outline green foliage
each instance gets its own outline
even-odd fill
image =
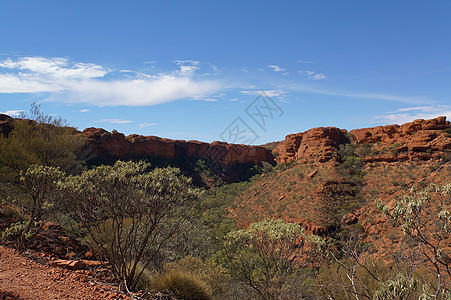
[[[394,279],[387,280],[386,282],[381,282],[378,288],[373,295],[373,300],[399,299],[410,299],[411,295],[417,288],[418,282],[414,278],[410,278],[399,272]]]
[[[65,192],[65,208],[68,215],[81,225],[83,229],[87,230],[93,242],[112,266],[114,274],[119,278],[126,281],[133,290],[135,288],[144,270],[152,263],[156,261],[164,244],[179,231],[181,225],[193,211],[193,207],[198,203],[199,191],[191,187],[189,179],[181,175],[178,169],[171,168],[157,169],[147,172],[149,164],[142,162],[124,162],[118,161],[112,166],[101,166],[76,176],[69,176],[61,185]],[[142,265],[142,271],[137,267]]]
[[[57,168],[40,165],[32,165],[24,172],[20,172],[20,179],[17,183],[14,196],[15,204],[23,208],[28,215],[29,221],[21,232],[23,234],[18,238],[16,247],[21,251],[24,250],[25,242],[37,233],[41,229],[37,225],[44,219],[48,217],[54,206],[58,202],[59,192],[57,185],[59,181],[64,177],[64,173]]]
[[[352,144],[341,144],[338,151],[341,160],[341,164],[338,170],[343,174],[349,177],[356,183],[360,183],[363,178],[363,174],[362,170],[363,166],[363,158],[362,158],[356,154],[356,150],[357,146]]]
[[[81,135],[77,135],[75,129],[67,126],[67,123],[63,119],[43,114],[40,110],[40,105],[32,104],[29,114],[21,117],[26,118],[31,120],[17,119],[13,120],[13,129],[8,137],[0,137],[0,165],[4,177],[8,180],[13,180],[16,175],[20,172],[35,164],[54,167],[58,167],[67,172],[78,172],[81,166],[75,154],[81,149],[84,141]]]
[[[275,168],[274,166],[267,162],[264,161],[254,167],[255,171],[255,174],[264,174],[271,173]]]
[[[211,292],[207,285],[201,280],[197,277],[190,274],[179,271],[170,271],[161,274],[157,274],[152,277],[150,283],[150,287],[155,290],[162,292],[168,292],[175,296],[177,299],[194,300],[207,300],[211,299]]]
[[[318,293],[322,295],[327,299],[345,300],[354,298],[354,294],[367,296],[365,298],[370,297],[379,287],[380,281],[392,277],[393,270],[382,261],[360,258],[360,261],[357,261],[351,257],[345,257],[335,261],[325,262],[319,269],[316,279],[317,279]]]
[[[82,164],[76,159],[76,154],[80,149],[84,142],[81,135],[77,135],[74,128],[67,127],[67,123],[63,119],[43,114],[40,110],[40,106],[33,103],[29,113],[20,117],[29,119],[15,119],[12,124],[13,129],[8,136],[0,135],[0,192],[9,203],[18,207],[24,212],[31,221],[23,232],[25,236],[33,236],[32,231],[35,235],[39,229],[35,224],[50,216],[56,203],[58,189],[56,187],[56,182],[64,175],[63,171],[76,172],[80,170]],[[19,238],[16,245],[21,251],[24,246],[25,239]]]
[[[253,223],[245,230],[238,230],[228,233],[224,242],[222,253],[222,258],[223,262],[233,277],[248,285],[263,299],[277,299],[284,288],[288,287],[284,285],[290,277],[295,275],[300,265],[296,257],[299,253],[298,246],[302,248],[303,231],[299,225],[294,223],[285,223],[281,220],[266,220],[261,222]]]
[[[198,258],[190,256],[187,256],[178,261],[167,264],[164,268],[165,272],[179,272],[192,275],[201,281],[204,282],[211,294],[212,298],[220,298],[227,293],[230,288],[232,283],[230,278],[225,269],[220,266],[215,264],[213,261],[209,260],[204,261]]]
[[[432,271],[436,276],[435,286],[432,286],[434,297],[444,293],[449,293],[449,289],[451,284],[451,274],[450,270],[451,264],[450,254],[445,251],[448,239],[451,232],[451,184],[446,184],[442,186],[432,185],[423,190],[417,190],[413,187],[409,193],[396,202],[392,210],[381,202],[380,198],[376,200],[376,207],[385,215],[397,222],[403,233],[411,239],[410,245],[417,247],[416,251],[423,254],[423,263],[430,267]],[[398,283],[394,282],[383,288],[381,292],[391,291],[392,286],[397,287]]]
[[[2,232],[2,238],[9,240],[14,240],[23,239],[27,240],[31,239],[33,235],[30,231],[26,232],[27,228],[30,227],[30,221],[28,220],[26,221],[21,221],[13,223],[6,229]],[[38,223],[34,223],[34,227],[38,227]]]
[[[201,204],[199,208],[199,216],[203,221],[203,222],[211,231],[213,240],[217,241],[221,241],[226,234],[232,230],[236,229],[235,221],[226,217],[226,210],[243,191],[250,187],[252,183],[245,180],[244,182],[225,184],[221,186],[214,187],[207,191],[202,198]]]

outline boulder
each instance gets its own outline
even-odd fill
[[[347,141],[346,131],[335,127],[320,127],[318,128],[314,128],[307,131],[295,134],[291,134],[286,136],[285,140],[278,144],[275,151],[278,155],[276,158],[276,163],[284,163],[299,159],[302,162],[312,161],[325,162],[337,157],[337,155],[339,145]]]

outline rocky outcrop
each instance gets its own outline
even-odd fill
[[[380,161],[391,162],[403,160],[410,160],[419,159],[424,160],[440,158],[444,155],[443,151],[451,148],[451,138],[442,130],[450,128],[450,122],[445,119],[447,118],[443,116],[433,119],[427,120],[419,119],[412,122],[401,125],[390,125],[371,128],[358,129],[350,131],[351,138],[355,143],[362,144],[374,144],[375,154],[371,154],[365,158],[365,162],[371,162]]]
[[[373,162],[380,161],[391,162],[403,160],[410,160],[419,159],[424,160],[440,158],[444,155],[444,151],[451,149],[451,137],[442,131],[451,127],[448,120],[443,116],[434,119],[426,120],[421,119],[401,125],[391,125],[352,130],[348,133],[353,144],[373,144],[373,149],[374,153],[367,154],[365,158],[365,162]],[[334,158],[338,157],[337,151],[340,144],[347,142],[347,131],[332,127],[322,127],[311,129],[305,132],[287,135],[284,141],[280,142],[273,152],[277,155],[276,160],[277,163],[286,163],[294,160],[298,160],[303,163],[309,161],[324,162]]]
[[[392,140],[397,140],[399,142],[412,139],[420,143],[429,142],[434,139],[437,135],[434,131],[443,130],[450,127],[450,122],[446,120],[445,115],[437,118],[428,120],[419,119],[412,122],[401,125],[393,125],[381,126],[370,128],[358,129],[350,131],[353,140],[354,140],[358,143],[378,143],[376,142],[389,143],[394,141]]]
[[[202,142],[196,141],[173,140],[151,136],[132,135],[126,136],[115,131],[111,133],[103,129],[97,128],[87,128],[82,133],[87,139],[91,154],[98,158],[117,159],[123,159],[153,157],[158,157],[168,159],[183,157],[198,157],[210,160],[224,167],[236,163],[256,163],[264,161],[272,163],[274,160],[270,151],[262,147],[236,144],[229,144],[217,141],[210,144]]]
[[[284,141],[280,142],[274,151],[277,155],[276,160],[277,163],[283,163],[295,160],[300,160],[300,162],[314,161],[325,162],[337,156],[337,152],[339,145],[347,141],[346,135],[347,131],[334,127],[319,127],[300,133],[287,135]]]

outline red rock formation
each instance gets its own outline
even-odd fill
[[[391,142],[396,139],[404,139],[413,135],[418,132],[428,135],[429,141],[433,139],[431,136],[432,132],[424,132],[427,130],[442,130],[450,127],[450,122],[446,121],[446,117],[442,116],[437,118],[428,120],[419,119],[412,122],[401,125],[393,125],[381,126],[370,128],[358,129],[350,131],[353,139],[358,143],[362,143]],[[415,136],[415,139],[419,141],[423,141],[423,137]]]
[[[366,162],[383,161],[390,162],[402,160],[409,160],[418,159],[425,160],[433,158],[439,158],[443,155],[443,151],[447,149],[451,149],[451,139],[447,135],[443,133],[444,129],[450,128],[450,122],[446,121],[446,117],[442,116],[434,119],[426,120],[421,119],[401,125],[394,125],[380,126],[372,128],[359,129],[350,131],[351,137],[355,143],[366,144],[379,142],[383,144],[382,148],[392,148],[391,152],[375,155],[365,158]]]
[[[440,117],[430,120],[424,120],[420,119],[412,122],[401,125],[391,125],[352,130],[350,132],[352,142],[358,144],[364,144],[381,143],[380,150],[385,153],[375,154],[365,158],[366,162],[382,161],[389,162],[418,159],[424,160],[441,157],[445,149],[451,149],[451,138],[444,134],[443,130],[451,127],[449,121],[446,121],[446,117]],[[287,135],[284,141],[280,142],[273,152],[277,154],[276,163],[283,163],[298,160],[301,162],[312,161],[324,162],[336,157],[339,144],[346,142],[346,131],[331,127],[320,127],[311,129],[305,132]]]
[[[318,128],[314,128],[307,131],[295,134],[286,135],[285,141],[282,141],[276,148],[274,152],[278,153],[276,160],[277,163],[282,163],[294,160],[300,160],[301,162],[314,161],[324,162],[329,160],[338,155],[337,154],[338,146],[346,141],[346,131],[333,127],[320,127]]]
[[[255,146],[232,144],[217,141],[210,144],[197,141],[171,140],[152,136],[131,135],[126,136],[116,131],[111,133],[99,128],[87,128],[82,133],[87,139],[93,155],[101,158],[110,157],[116,159],[125,159],[133,157],[145,157],[154,156],[168,159],[178,157],[193,157],[198,156],[202,158],[210,160],[224,166],[234,163],[256,163],[264,161],[269,162],[274,162],[271,151],[259,146]]]

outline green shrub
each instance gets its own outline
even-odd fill
[[[2,238],[12,240],[17,240],[22,239],[26,240],[30,239],[33,235],[33,232],[32,232],[26,229],[30,227],[30,221],[18,221],[20,222],[12,223],[2,234]],[[34,223],[35,227],[39,225],[36,223]]]
[[[207,285],[201,280],[197,277],[191,274],[180,271],[171,271],[160,274],[157,274],[152,277],[150,281],[150,287],[155,290],[162,292],[168,292],[174,295],[177,299],[192,300],[207,300],[211,299],[211,291]]]
[[[187,256],[182,259],[178,261],[164,265],[164,270],[167,272],[180,272],[190,274],[198,278],[202,281],[206,283],[211,290],[212,297],[217,296],[224,295],[230,287],[231,279],[224,268],[216,264],[210,260],[203,261],[197,257]]]
[[[137,274],[141,274],[138,279],[136,286],[136,289],[139,290],[147,291],[151,289],[151,280],[152,276],[150,271],[147,269],[143,269],[143,265],[140,263],[138,263],[136,268],[136,272]],[[132,268],[132,264],[128,262],[127,267],[128,268]]]
[[[385,281],[393,276],[394,270],[383,262],[378,260],[362,260],[357,263],[352,258],[344,258],[338,261],[323,264],[318,271],[317,277],[318,285],[318,293],[328,299],[346,300],[353,299],[355,294],[370,296],[377,290],[381,281]],[[372,274],[378,274],[377,278],[373,277]]]

